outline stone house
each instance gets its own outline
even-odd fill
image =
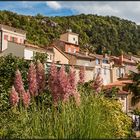
[[[58,47],[64,52],[73,53],[79,52],[80,49],[79,48],[78,37],[79,35],[75,33],[74,33],[70,30],[67,31],[67,32],[61,35],[60,34],[60,39],[59,40],[55,40],[53,43]]]
[[[65,53],[69,58],[69,63],[70,65],[74,65],[74,66],[76,70],[76,78],[78,82],[79,78],[79,73],[80,67],[83,67],[84,65],[85,69],[85,82],[88,82],[89,80],[93,80],[94,76],[94,64],[95,58],[90,56],[86,53],[79,53],[81,52],[77,53],[70,53],[66,52],[68,53],[65,52]]]

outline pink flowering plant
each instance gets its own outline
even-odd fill
[[[22,94],[24,91],[25,93],[24,86],[21,74],[19,70],[17,68],[15,75],[14,86],[16,91],[20,94]]]
[[[14,87],[13,85],[10,93],[10,102],[12,106],[16,107],[18,105],[19,101],[19,96]]]
[[[83,84],[85,81],[85,67],[83,66],[81,66],[79,72],[79,84]]]
[[[29,86],[29,91],[32,96],[37,96],[38,94],[38,89],[37,82],[36,69],[34,64],[33,63],[32,61],[30,64],[30,66],[28,72],[28,86],[29,84],[28,88]]]

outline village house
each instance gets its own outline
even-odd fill
[[[83,53],[82,52],[80,53],[81,52],[77,53],[71,53],[65,52],[69,58],[69,63],[70,65],[74,65],[76,72],[76,78],[78,82],[79,78],[79,72],[80,68],[84,66],[85,68],[85,82],[88,82],[89,80],[93,80],[94,76],[94,64],[95,58],[90,56],[89,56],[87,52]]]
[[[132,59],[127,57],[122,54],[122,55],[118,57],[114,56],[111,56],[111,58],[114,62],[114,64],[116,64],[120,66],[121,67],[123,67],[123,69],[117,70],[121,72],[117,72],[123,76],[126,74],[128,74],[126,75],[130,74],[131,71],[136,72],[137,72],[137,65],[136,61]]]
[[[131,81],[128,77],[124,77],[119,79],[117,79],[119,80],[112,83],[108,83],[110,84],[104,86],[104,89],[110,89],[114,87],[119,89],[119,91],[118,91],[116,96],[118,100],[119,100],[122,105],[122,111],[125,111],[123,112],[128,113],[132,108],[131,100],[132,96],[132,93],[126,89],[126,84],[128,84],[132,83],[132,79]]]
[[[15,43],[24,44],[24,42],[26,39],[26,31],[19,29],[15,28],[5,25],[0,24],[0,52],[2,52],[8,48],[8,41],[15,42]]]
[[[95,77],[99,71],[101,74],[101,76],[103,80],[103,85],[105,85],[109,83],[111,83],[111,78],[112,80],[111,75],[112,77],[111,72],[112,63],[110,61],[110,57],[106,54],[102,55],[94,54],[89,54],[92,56],[96,58],[94,62],[93,66],[95,66]]]
[[[63,52],[74,53],[79,52],[80,48],[79,47],[78,37],[79,35],[75,33],[71,32],[73,31],[69,29],[67,32],[61,35],[60,34],[60,39],[59,40],[55,40],[54,43],[56,46],[60,48]]]
[[[62,50],[53,44],[51,45],[49,46],[51,47],[47,47],[47,52],[51,51],[52,53],[53,51],[53,59],[55,63],[60,64],[69,64],[69,59],[67,55],[62,51],[60,51]]]

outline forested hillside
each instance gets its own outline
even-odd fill
[[[81,50],[86,48],[93,52],[96,51],[97,53],[101,53],[104,51],[102,50],[110,52],[114,55],[119,55],[122,51],[125,53],[131,53],[140,56],[140,26],[133,22],[115,17],[111,16],[113,17],[106,16],[106,17],[94,15],[85,15],[83,14],[74,16],[56,17],[50,17],[44,16],[39,14],[35,16],[31,16],[19,15],[18,14],[7,11],[0,11],[0,24],[4,24],[18,28],[20,28],[27,31],[27,40],[31,43],[43,46],[47,45],[55,39],[59,38],[60,34],[65,32],[68,28],[71,28],[73,32],[75,32],[79,34],[79,38],[80,46]]]

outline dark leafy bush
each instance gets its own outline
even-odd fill
[[[30,62],[12,55],[11,54],[7,56],[4,56],[0,57],[0,100],[1,98],[0,105],[0,110],[5,108],[5,110],[7,105],[7,108],[9,103],[8,99],[9,95],[9,91],[12,85],[13,85],[15,74],[16,69],[19,69],[21,72],[25,88],[26,90],[27,88],[27,73],[28,67]]]

